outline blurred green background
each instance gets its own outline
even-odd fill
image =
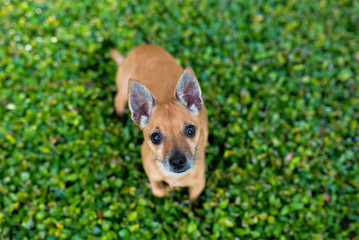
[[[100,1],[22,1],[0,0],[0,239],[141,239],[314,239],[359,239],[359,69],[359,2],[350,0],[328,1],[253,1]],[[116,90],[114,82],[116,66],[109,56],[109,51],[113,46],[126,55],[136,44],[155,43],[172,53],[183,66],[191,65],[199,78],[208,112],[210,136],[207,151],[207,187],[195,205],[190,206],[186,189],[178,189],[163,199],[154,197],[141,164],[140,149],[143,133],[128,119],[123,125],[114,114],[113,99]]]

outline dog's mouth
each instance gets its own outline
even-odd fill
[[[169,161],[165,161],[158,159],[163,170],[160,169],[163,174],[168,175],[165,173],[173,173],[177,175],[182,175],[186,173],[191,170],[194,165],[194,161],[191,159],[186,159],[185,163],[181,164],[179,165],[181,166],[176,166],[172,164],[171,165]]]
[[[197,146],[193,155],[189,153],[185,152],[179,152],[179,151],[175,149],[172,153],[164,158],[164,159],[157,157],[158,163],[158,170],[164,175],[168,175],[172,174],[179,175],[183,175],[189,172],[196,164],[196,160],[198,157],[198,151]]]

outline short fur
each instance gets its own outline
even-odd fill
[[[143,45],[135,47],[126,58],[113,49],[111,55],[119,66],[116,78],[117,92],[114,101],[116,112],[121,115],[124,111],[128,99],[133,121],[140,126],[144,135],[144,140],[141,151],[144,169],[150,181],[153,194],[158,197],[162,197],[173,187],[189,187],[189,197],[191,201],[195,200],[203,190],[205,185],[205,150],[208,134],[208,122],[206,110],[201,95],[201,90],[197,79],[190,66],[184,70],[170,54],[158,46],[150,45]],[[183,173],[175,173],[170,170],[169,159],[178,156],[186,156],[191,168]],[[196,133],[193,139],[185,136],[184,129],[189,125],[196,126]],[[158,130],[162,135],[162,142],[158,145],[152,144],[151,135]],[[165,181],[170,186],[164,186],[160,181]]]

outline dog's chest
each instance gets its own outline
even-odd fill
[[[166,178],[165,181],[171,188],[174,187],[183,187],[188,186],[189,182],[189,180],[192,178],[189,176],[184,175],[186,176],[178,176]]]

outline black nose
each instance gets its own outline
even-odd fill
[[[184,155],[180,153],[175,153],[177,154],[172,155],[170,159],[169,160],[170,165],[174,171],[174,172],[178,173],[183,172],[187,170],[186,166],[187,161],[185,156]]]

